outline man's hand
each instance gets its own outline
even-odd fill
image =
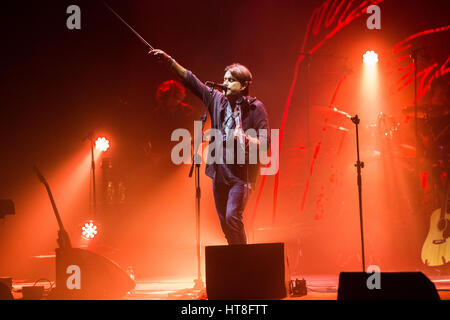
[[[254,144],[259,145],[259,141],[258,138],[249,136],[244,133],[242,128],[241,126],[237,126],[234,130],[233,134],[234,138],[234,139],[238,140],[242,143],[250,143]]]
[[[148,54],[149,54],[159,60],[161,60],[168,63],[173,61],[173,58],[163,51],[159,49],[152,49],[154,50],[150,50]]]
[[[175,73],[179,76],[184,79],[186,79],[187,75],[187,73],[186,69],[179,64],[169,55],[163,51],[159,49],[153,49],[148,52],[148,54],[152,56],[161,61],[166,62]]]

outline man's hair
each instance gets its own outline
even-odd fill
[[[156,92],[156,99],[158,104],[162,104],[166,103],[167,99],[171,96],[178,98],[179,100],[183,100],[185,98],[186,94],[186,90],[183,85],[179,82],[174,80],[167,80],[159,85]]]
[[[241,84],[246,86],[246,88],[244,91],[244,95],[248,95],[249,93],[249,88],[252,81],[252,75],[248,68],[238,63],[233,63],[225,68],[225,72],[230,71],[231,75],[237,79]]]

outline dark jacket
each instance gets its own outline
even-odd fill
[[[187,78],[184,82],[184,85],[203,101],[208,111],[211,118],[211,127],[219,130],[223,132],[222,124],[226,107],[228,106],[228,101],[225,95],[217,90],[213,90],[201,82],[191,71],[187,71]],[[265,107],[262,102],[254,98],[247,97],[242,105],[242,128],[244,132],[251,128],[256,130],[261,144],[266,141],[267,148],[270,150],[270,133],[268,117]],[[249,182],[254,183],[257,177],[259,164],[250,164],[248,167],[247,181],[242,181],[245,183]],[[218,164],[206,164],[206,173],[210,178],[214,179],[216,175],[216,169]],[[259,133],[259,129],[267,129],[267,135],[263,135]]]

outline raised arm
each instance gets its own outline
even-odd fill
[[[158,49],[154,49],[149,52],[149,54],[150,54],[158,59],[162,60],[162,61],[167,63],[171,70],[176,73],[179,77],[186,81],[187,77],[187,70],[178,63],[169,55],[163,51]]]
[[[217,90],[212,91],[204,84],[190,71],[182,66],[178,63],[173,58],[163,51],[158,49],[154,49],[148,53],[165,63],[166,63],[169,68],[182,79],[183,84],[197,96],[201,99],[207,108],[211,115],[213,114],[213,100],[218,97],[219,93]]]

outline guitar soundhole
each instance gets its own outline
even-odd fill
[[[438,223],[438,230],[443,231],[448,225],[447,220],[445,219],[440,219]]]

